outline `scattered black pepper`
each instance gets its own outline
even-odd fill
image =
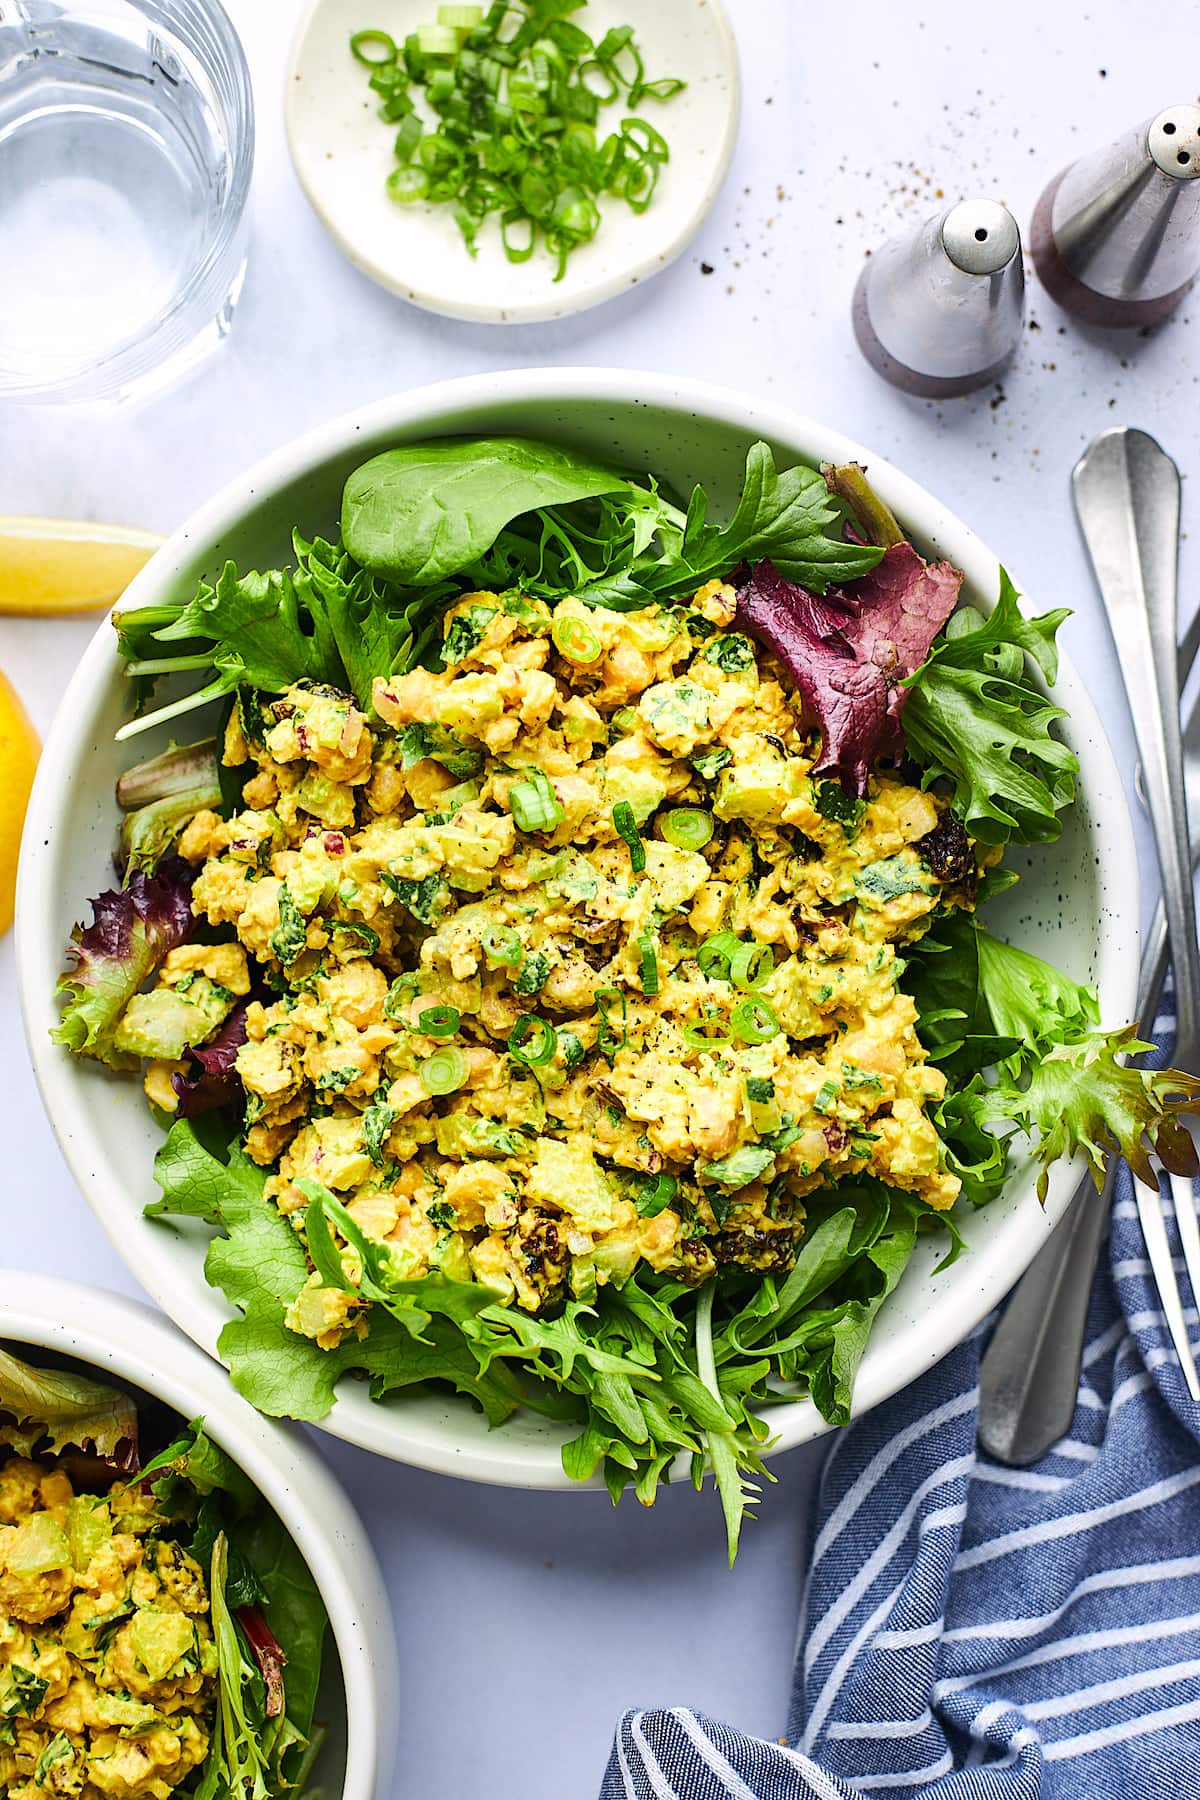
[[[706,276],[711,275],[714,271],[714,266],[707,262],[700,262],[700,270],[701,274]]]

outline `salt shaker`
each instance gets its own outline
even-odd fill
[[[1200,106],[1188,103],[1170,107],[1103,150],[1086,155],[1061,172],[1044,191],[1034,213],[1031,248],[1035,267],[1044,286],[1058,304],[1090,323],[1111,327],[1141,327],[1161,321],[1180,303],[1200,271]]]
[[[852,318],[858,346],[876,371],[905,392],[932,397],[954,397],[995,381],[1011,358],[1022,336],[1024,281],[1019,229],[1010,212],[998,201],[971,198],[924,222],[915,233],[890,241],[866,261],[855,291]]]

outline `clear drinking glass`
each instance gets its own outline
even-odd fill
[[[153,377],[172,378],[227,333],[244,275],[254,136],[251,88],[244,53],[230,21],[215,0],[0,0],[0,397],[32,401],[121,397]]]

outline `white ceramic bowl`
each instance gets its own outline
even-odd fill
[[[965,572],[965,597],[989,608],[998,590],[998,561],[951,511],[886,462],[824,426],[704,384],[638,372],[581,369],[507,372],[450,382],[389,399],[325,425],[229,484],[159,551],[126,592],[127,607],[176,597],[228,556],[247,566],[270,567],[288,558],[292,526],[334,534],[343,479],[355,465],[394,443],[443,434],[514,432],[555,438],[632,468],[653,472],[683,491],[700,480],[718,509],[733,504],[749,442],[765,437],[782,461],[864,461],[878,490],[926,554],[948,557]],[[65,694],[40,764],[26,823],[18,893],[17,952],[25,1021],[43,1098],[72,1171],[114,1243],[161,1305],[201,1345],[212,1352],[229,1310],[202,1275],[204,1228],[144,1220],[142,1206],[157,1194],[150,1165],[159,1136],[137,1082],[68,1056],[49,1042],[57,1011],[53,993],[69,931],[90,896],[110,883],[117,773],[164,744],[167,733],[118,747],[112,735],[125,718],[126,694],[110,625],[102,623]],[[1024,878],[988,915],[1012,939],[1098,986],[1106,1025],[1132,1017],[1137,963],[1138,898],[1133,840],[1123,792],[1100,722],[1078,677],[1065,660],[1055,696],[1070,711],[1063,732],[1081,762],[1080,798],[1057,845],[1008,857]],[[863,1412],[902,1387],[958,1343],[1018,1279],[1065,1208],[1079,1169],[1056,1166],[1044,1209],[1036,1200],[1033,1171],[1018,1159],[1004,1195],[963,1223],[970,1253],[935,1276],[945,1245],[926,1237],[876,1323],[858,1378],[854,1410]],[[558,1458],[565,1428],[528,1413],[492,1431],[467,1399],[429,1394],[376,1405],[354,1383],[345,1383],[326,1427],[343,1438],[397,1459],[471,1478],[512,1485],[570,1487]],[[772,1415],[779,1450],[812,1439],[828,1429],[811,1402],[800,1402]]]
[[[329,1724],[329,1735],[313,1776],[330,1800],[381,1800],[392,1792],[399,1686],[394,1634],[382,1574],[369,1540],[349,1501],[300,1430],[265,1419],[235,1393],[222,1371],[147,1307],[127,1298],[46,1277],[0,1270],[0,1340],[14,1347],[32,1346],[87,1363],[103,1376],[165,1402],[185,1420],[202,1416],[208,1433],[243,1469],[286,1526],[309,1566],[330,1618],[318,1715]]]
[[[432,0],[310,0],[292,45],[284,96],[288,144],[297,176],[318,218],[343,255],[371,279],[420,308],[479,324],[507,324],[566,318],[652,278],[680,254],[699,228],[721,188],[736,140],[740,95],[736,46],[720,0],[661,0],[632,10],[623,0],[592,0],[578,22],[596,39],[633,18],[648,76],[684,78],[688,87],[667,102],[644,101],[635,111],[663,133],[671,150],[650,206],[640,215],[613,197],[601,202],[602,223],[594,238],[571,253],[563,279],[554,281],[554,261],[541,246],[526,262],[508,262],[494,218],[480,232],[476,256],[469,254],[448,205],[396,204],[386,190],[396,128],[381,121],[367,70],[349,52],[350,36],[367,25],[385,30],[397,41],[437,16]],[[598,130],[608,132],[626,109],[617,104],[602,109]]]

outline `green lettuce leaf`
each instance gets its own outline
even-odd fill
[[[70,1370],[35,1368],[0,1349],[0,1442],[24,1456],[55,1454],[70,1447],[89,1452],[126,1472],[138,1469],[138,1418],[135,1400],[127,1392]]]
[[[1064,608],[1029,620],[1021,614],[1010,578],[1001,570],[1000,596],[987,619],[969,607],[959,608],[927,661],[909,679],[902,724],[909,754],[922,768],[926,782],[945,779],[953,785],[953,808],[972,837],[987,844],[1049,842],[1061,835],[1060,811],[1074,800],[1075,755],[1052,732],[1064,710],[1047,701],[1028,676],[1027,661],[1031,661],[1051,685],[1057,673],[1056,633],[1067,613]]]

